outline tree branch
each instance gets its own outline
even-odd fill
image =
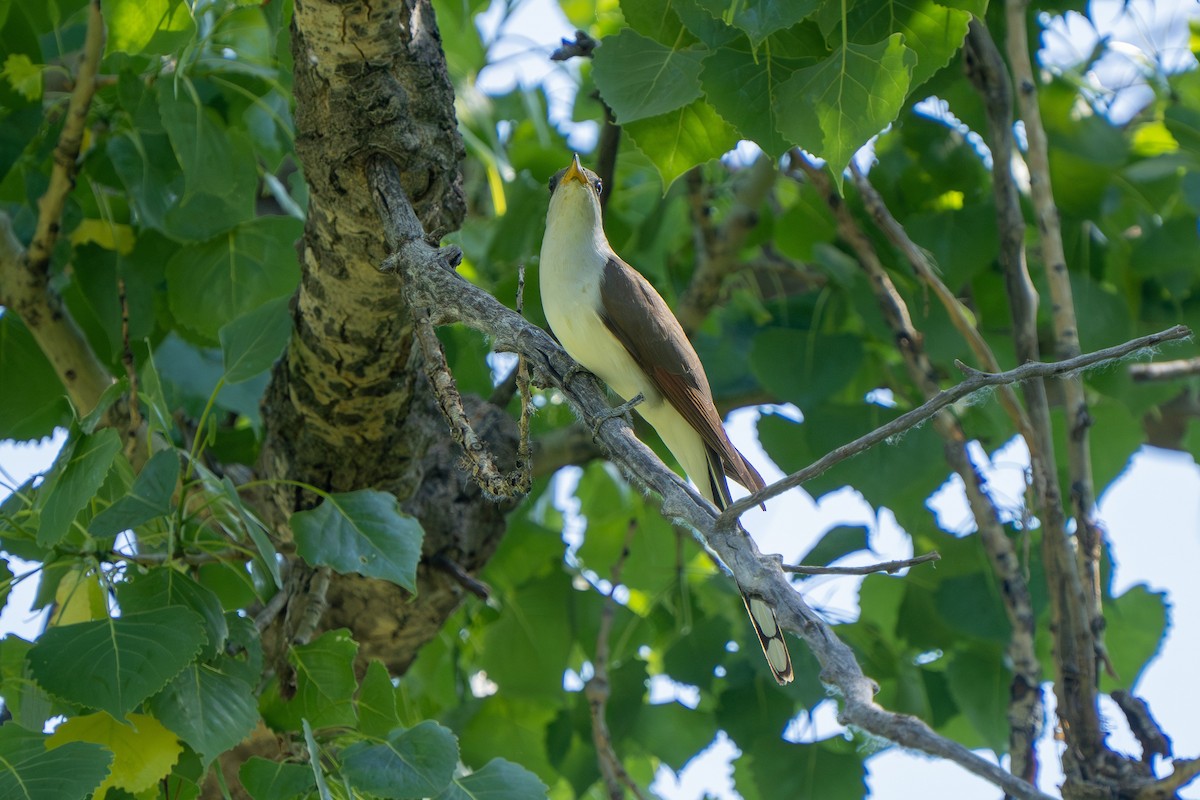
[[[38,201],[39,213],[34,233],[26,257],[27,269],[42,282],[47,281],[51,256],[59,234],[62,215],[66,200],[74,186],[79,154],[83,139],[87,114],[96,89],[96,74],[104,47],[105,33],[99,0],[91,0],[88,7],[88,17],[83,54],[68,105],[66,119],[53,155],[53,165],[47,190]]]
[[[886,711],[872,700],[877,685],[864,675],[851,650],[807,604],[790,583],[776,559],[761,555],[752,539],[729,522],[718,529],[715,509],[667,468],[649,448],[634,436],[631,427],[619,417],[600,428],[597,438],[611,458],[637,488],[661,495],[663,514],[690,526],[731,572],[743,590],[760,595],[777,610],[782,627],[803,637],[822,667],[822,680],[838,687],[845,701],[840,717],[843,724],[854,725],[908,747],[951,760],[1022,800],[1050,800],[1049,796],[959,744],[935,733],[927,724],[915,718]],[[461,322],[490,336],[496,348],[526,355],[534,377],[543,384],[557,387],[586,424],[593,426],[610,411],[604,394],[597,382],[576,379],[567,387],[562,380],[576,363],[545,333],[457,274],[449,264],[453,253],[434,248],[420,236],[405,239],[393,225],[391,209],[407,203],[392,165],[383,163],[373,173],[373,188],[389,213],[384,216],[384,226],[397,241],[399,257],[389,258],[381,268],[399,273],[407,295],[416,307],[429,309],[433,324]],[[1072,365],[1030,365],[1017,375],[1021,379],[1091,365],[1083,362]],[[995,376],[983,376],[980,388],[1005,382]],[[1187,335],[1186,328],[1179,327],[1170,339]],[[1146,344],[1140,340],[1131,351]]]
[[[739,252],[750,231],[757,225],[760,207],[774,185],[777,175],[775,160],[763,154],[747,169],[741,171],[735,192],[733,205],[719,227],[713,228],[700,172],[696,169],[687,176],[694,222],[698,222],[697,230],[704,233],[697,239],[696,265],[691,281],[679,299],[675,313],[684,331],[691,333],[699,327],[718,300],[724,280],[740,267]]]
[[[805,575],[866,575],[883,572],[894,573],[902,569],[921,564],[940,560],[941,556],[937,551],[930,552],[910,559],[897,560],[859,567],[849,566],[838,567],[798,565],[783,565],[782,570],[787,573]]]
[[[997,576],[1005,611],[1011,625],[1008,653],[1013,671],[1008,710],[1010,766],[1012,773],[1035,783],[1037,772],[1036,743],[1042,732],[1043,711],[1040,662],[1035,651],[1035,619],[1031,593],[1015,546],[1006,533],[999,512],[967,450],[967,437],[957,418],[943,413],[934,418],[934,426],[944,440],[947,461],[960,478],[984,549]],[[806,173],[828,199],[844,238],[849,240],[871,277],[912,377],[927,399],[937,393],[938,385],[932,365],[901,297],[884,269],[871,241],[833,189],[827,176],[797,151],[794,156]],[[927,285],[932,286],[963,336],[989,371],[999,372],[997,360],[958,301],[943,284],[924,255],[888,211],[883,200],[852,162],[851,173],[866,207],[890,241],[901,250]],[[1000,401],[1023,436],[1032,436],[1032,428],[1010,385],[999,387]]]
[[[953,387],[941,391],[927,402],[869,433],[835,449],[808,466],[766,487],[731,504],[718,518],[718,527],[723,530],[731,530],[735,520],[747,511],[823,473],[833,466],[926,421],[945,408],[976,392],[1002,385],[1019,383],[1068,374],[1121,360],[1157,346],[1165,342],[1190,338],[1193,334],[1187,326],[1177,325],[1163,331],[1134,339],[1121,344],[1084,354],[1066,361],[1045,363],[1031,362],[1001,373],[985,373],[956,361],[956,366],[967,375],[966,379]]]
[[[62,212],[74,183],[87,114],[96,86],[96,72],[103,50],[105,31],[98,0],[91,0],[83,54],[67,109],[66,118],[53,154],[54,161],[47,190],[38,201],[39,212],[33,237],[27,251],[16,238],[7,215],[0,214],[0,303],[20,317],[55,370],[77,412],[81,415],[91,412],[112,382],[111,376],[92,350],[85,337],[63,305],[62,300],[49,284],[50,259],[60,231]]]
[[[1200,357],[1153,363],[1131,365],[1130,373],[1133,380],[1137,382],[1162,381],[1191,377],[1200,374]]]
[[[1057,714],[1063,720],[1068,748],[1063,764],[1069,781],[1086,780],[1094,771],[1089,766],[1104,749],[1104,737],[1095,698],[1096,674],[1096,646],[1092,628],[1093,615],[1076,566],[1073,539],[1069,536],[1059,483],[1049,405],[1042,381],[1030,381],[1022,387],[1035,436],[1027,441],[1034,478],[1034,490],[1044,528],[1042,543],[1050,600],[1055,649]],[[983,22],[972,19],[963,52],[967,75],[982,97],[988,121],[987,140],[993,156],[993,183],[1000,243],[999,259],[1005,276],[1017,359],[1034,362],[1040,358],[1037,334],[1037,295],[1028,272],[1024,247],[1026,228],[1011,164],[1018,153],[1013,135],[1012,89],[1005,63]],[[1023,34],[1025,20],[1018,25]]]
[[[584,692],[588,701],[592,724],[593,742],[597,752],[598,763],[610,800],[623,800],[625,796],[624,787],[628,788],[638,800],[645,800],[645,796],[636,783],[628,774],[616,752],[606,720],[606,705],[611,692],[608,676],[609,640],[614,619],[616,602],[613,595],[620,581],[620,575],[625,561],[629,554],[632,541],[637,528],[637,521],[631,521],[628,527],[623,548],[613,566],[610,577],[611,589],[606,597],[599,622],[595,654],[593,661],[594,675],[585,683]]]
[[[1050,294],[1056,359],[1070,358],[1081,353],[1073,294],[1062,241],[1060,221],[1051,185],[1047,138],[1039,109],[1037,86],[1030,57],[1026,23],[1029,6],[1028,0],[1008,0],[1005,5],[1007,26],[1006,48],[1017,91],[1017,99],[1026,134],[1030,189],[1039,234],[1041,254]],[[1096,519],[1095,496],[1088,431],[1092,424],[1080,376],[1066,376],[1062,380],[1067,433],[1067,461],[1071,502],[1074,509],[1077,529],[1079,568],[1089,601],[1090,623],[1096,649],[1095,657],[1107,662],[1103,641],[1104,627],[1100,565],[1102,556],[1103,532]]]

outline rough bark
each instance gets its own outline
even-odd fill
[[[504,529],[504,509],[483,497],[456,468],[457,455],[448,444],[444,424],[428,393],[413,340],[411,316],[396,291],[395,279],[376,270],[388,252],[362,169],[368,155],[382,152],[395,162],[426,231],[444,233],[459,226],[465,211],[458,168],[464,153],[453,110],[454,97],[432,8],[427,0],[394,0],[385,3],[297,1],[292,27],[296,106],[296,148],[311,193],[305,235],[298,248],[302,264],[302,283],[293,303],[294,334],[285,358],[276,367],[264,404],[267,432],[261,468],[264,477],[298,481],[336,492],[370,487],[393,492],[426,529],[425,555],[449,559],[470,574],[486,563]],[[328,608],[320,628],[350,627],[364,658],[381,658],[394,672],[404,671],[461,600],[462,587],[445,572],[422,563],[416,598],[384,582],[334,575],[327,594]],[[315,497],[289,483],[274,494],[276,529],[286,537],[282,521],[293,510],[314,505]],[[503,413],[479,403],[475,409],[502,451],[515,447],[515,426]],[[267,639],[282,648],[287,640],[275,630]]]

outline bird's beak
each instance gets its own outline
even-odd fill
[[[575,154],[572,162],[568,167],[566,172],[561,180],[562,184],[574,180],[587,188],[589,181],[584,174],[582,166],[580,162],[578,154]]]

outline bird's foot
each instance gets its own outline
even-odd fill
[[[593,426],[593,434],[594,438],[599,438],[600,430],[604,423],[612,419],[620,417],[624,417],[628,423],[632,426],[632,421],[629,414],[635,407],[644,402],[645,398],[643,393],[639,393],[628,401],[610,409],[598,416]]]
[[[561,383],[564,388],[568,387],[574,379],[580,375],[594,375],[591,372],[578,363],[574,363],[567,371],[563,377]]]

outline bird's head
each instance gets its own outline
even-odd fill
[[[601,212],[600,199],[603,183],[595,173],[582,166],[576,153],[570,165],[556,173],[548,182],[551,195],[547,219],[548,227],[564,226],[601,229]]]

